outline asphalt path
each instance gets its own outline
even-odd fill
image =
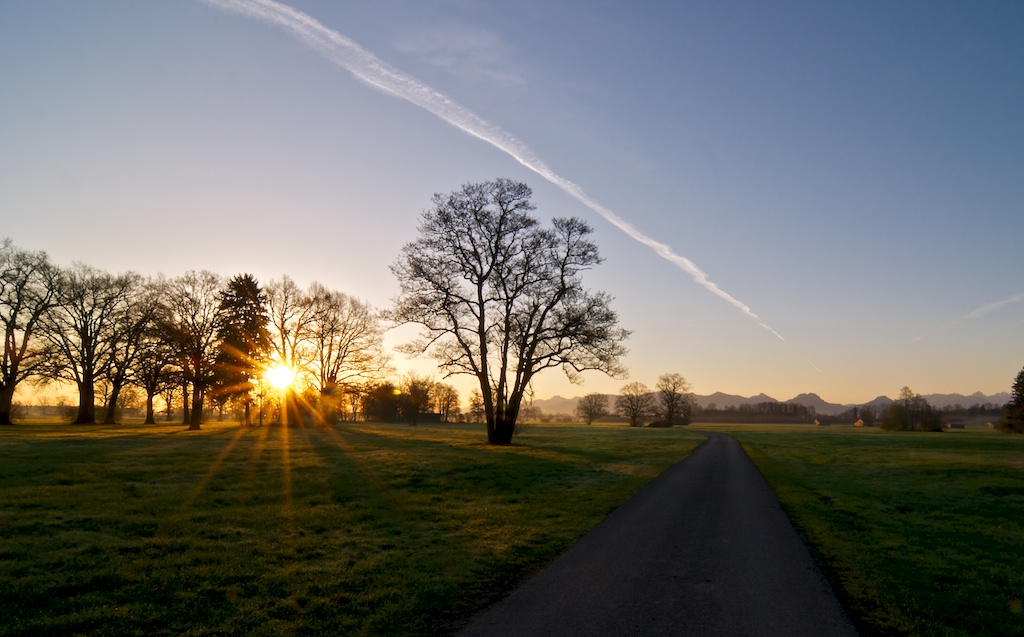
[[[713,432],[705,443],[626,502],[555,561],[498,604],[474,618],[461,637],[583,636],[600,637],[692,635],[853,637],[858,634],[771,490],[736,440]]]

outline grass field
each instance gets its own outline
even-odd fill
[[[36,423],[0,429],[0,635],[447,635],[559,553],[636,490],[702,441],[697,432],[616,427],[528,427],[510,448],[489,448],[480,429],[459,426],[343,425],[328,429],[243,428],[216,422],[189,433],[179,425],[88,427]],[[1024,628],[1024,437],[970,430],[938,434],[895,433],[838,427],[697,425],[739,437],[816,553],[839,594],[866,635],[1022,635]]]
[[[1024,616],[1020,602],[1024,597],[1024,436],[1010,436],[979,429],[935,434],[887,432],[847,428],[707,426],[736,436],[757,464],[791,516],[816,550],[833,585],[866,635],[1024,635]]]
[[[700,443],[700,436],[681,430],[528,427],[511,448],[488,447],[481,428],[343,424],[329,429],[246,428],[213,422],[197,433],[177,426],[87,426],[29,424],[0,429],[0,635],[446,635],[558,554],[621,502]]]

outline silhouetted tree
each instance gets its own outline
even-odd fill
[[[454,387],[448,384],[439,382],[434,384],[431,390],[431,398],[437,412],[440,416],[442,422],[450,422],[451,417],[460,413],[459,400],[459,393]]]
[[[172,363],[174,354],[170,347],[163,339],[158,337],[155,329],[152,328],[142,336],[140,351],[132,369],[132,382],[145,392],[146,414],[144,424],[155,424],[154,401],[156,396],[168,391],[172,393],[178,384],[173,373]],[[166,401],[169,413],[172,398],[167,397]]]
[[[882,429],[904,431],[941,431],[941,424],[938,413],[923,397],[914,393],[909,387],[903,386],[897,399],[890,405],[885,414],[882,424]]]
[[[111,328],[111,336],[112,344],[109,363],[105,377],[110,382],[110,392],[106,399],[106,406],[103,424],[113,424],[122,391],[132,380],[132,376],[138,360],[143,353],[146,346],[144,335],[152,331],[158,316],[163,292],[163,282],[158,280],[144,280],[141,275],[128,272],[124,296],[115,311]]]
[[[1011,400],[1005,405],[1002,417],[999,422],[999,426],[1000,430],[1008,433],[1024,433],[1024,368],[1017,375],[1014,381],[1011,392]]]
[[[309,382],[310,365],[314,357],[313,349],[309,343],[314,319],[313,304],[308,294],[286,275],[279,280],[272,280],[267,285],[267,293],[271,341],[270,360],[272,365],[282,365],[295,371],[296,377],[292,386],[284,390],[282,395],[283,409],[287,415],[297,416],[294,403],[297,390]]]
[[[340,292],[332,291],[315,281],[309,286],[308,297],[311,309],[311,319],[308,325],[307,336],[312,357],[309,364],[320,396],[321,407],[325,416],[336,414],[340,408],[339,399],[352,387],[381,376],[388,370],[389,360],[383,350],[383,330],[376,312],[369,305]]]
[[[658,396],[661,408],[661,415],[665,425],[670,427],[675,424],[688,425],[691,421],[695,402],[693,396],[689,393],[690,385],[683,376],[677,373],[661,374],[657,384]]]
[[[482,396],[478,389],[471,390],[468,406],[468,415],[473,423],[481,423],[484,415],[484,405]]]
[[[270,321],[272,359],[281,364],[300,371],[311,358],[308,342],[314,314],[310,298],[290,277],[284,276],[279,280],[271,280],[267,286],[267,304]]]
[[[205,271],[190,271],[170,281],[161,316],[161,330],[175,351],[182,385],[184,410],[190,429],[199,429],[202,422],[205,395],[213,380],[218,351],[218,312],[221,278],[217,274]],[[188,402],[188,385],[192,387],[190,406]]]
[[[36,374],[46,362],[45,340],[38,338],[37,330],[43,317],[56,304],[60,273],[58,268],[50,263],[44,251],[33,252],[17,248],[8,237],[0,243],[0,327],[4,335],[3,357],[0,361],[0,425],[10,425],[14,394],[18,384]]]
[[[418,424],[421,415],[427,412],[430,402],[430,393],[434,383],[428,378],[410,372],[403,378],[399,394],[399,409],[404,420],[409,424],[414,426]]]
[[[250,274],[241,274],[231,278],[219,295],[218,306],[217,338],[219,342],[213,376],[214,393],[223,400],[237,398],[241,400],[244,410],[243,422],[247,425],[252,424],[251,413],[253,382],[260,374],[270,347],[270,338],[267,326],[269,319],[267,309],[267,298],[255,277]]]
[[[400,399],[401,391],[390,381],[375,383],[368,388],[363,397],[363,411],[365,420],[383,422],[395,422],[399,420],[400,414]]]
[[[580,274],[601,262],[597,248],[589,239],[591,228],[578,218],[554,219],[552,229],[542,228],[532,215],[531,190],[527,185],[505,179],[462,186],[461,190],[433,196],[433,208],[422,213],[418,239],[404,246],[392,269],[402,290],[389,317],[397,322],[420,325],[422,337],[403,348],[411,354],[431,353],[448,374],[473,374],[480,386],[489,443],[507,445],[511,442],[525,392],[538,371],[560,366],[573,381],[585,370],[598,370],[614,375],[623,372],[618,360],[625,351],[621,343],[629,333],[619,328],[607,294],[590,292],[583,287]]]
[[[631,427],[638,427],[643,419],[649,418],[654,412],[654,399],[649,388],[645,384],[638,382],[633,382],[624,386],[616,400],[616,414],[628,419]]]
[[[78,390],[79,402],[75,424],[90,424],[96,422],[96,383],[109,374],[116,358],[121,336],[121,319],[129,314],[127,306],[138,276],[134,274],[113,275],[88,265],[77,263],[62,273],[58,288],[57,303],[43,318],[40,324],[42,337],[48,342],[50,353],[47,364],[39,371],[50,379],[74,383]]]
[[[575,411],[576,415],[589,427],[596,420],[604,416],[608,415],[608,400],[607,396],[597,393],[590,393],[580,398],[577,404]]]

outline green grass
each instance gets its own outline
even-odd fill
[[[788,513],[815,549],[830,580],[866,635],[1024,635],[1024,615],[1020,606],[1024,595],[1024,436],[1010,436],[982,430],[924,434],[833,427],[826,429],[792,426],[700,426],[736,435],[769,482]]]
[[[0,635],[444,635],[454,633],[476,611],[504,595],[531,573],[546,564],[640,487],[697,446],[702,438],[690,432],[568,427],[530,427],[508,448],[487,447],[480,428],[350,424],[329,429],[246,428],[215,423],[191,433],[178,426],[82,426],[34,424],[0,428]]]
[[[81,426],[36,424],[0,428],[0,635],[445,635],[455,633],[473,613],[497,599],[557,555],[636,490],[700,443],[700,435],[688,431],[593,427],[528,427],[510,448],[489,448],[479,428],[349,424],[329,429],[243,428],[214,422],[197,433],[178,426]],[[892,433],[843,427],[697,425],[739,437],[816,553],[838,593],[867,635],[1024,635],[1024,437],[970,430],[937,434]]]

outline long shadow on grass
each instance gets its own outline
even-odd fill
[[[553,437],[509,449],[487,447],[479,430],[346,427],[302,430],[224,428],[187,436],[124,437],[86,442],[65,438],[11,446],[1,468],[0,549],[0,635],[316,634],[382,635],[450,633],[476,610],[510,590],[518,581],[553,558],[650,478],[606,470],[584,457],[548,449]]]
[[[346,567],[362,575],[350,579],[348,589],[337,591],[324,603],[345,613],[363,616],[368,633],[446,634],[478,610],[499,598],[533,570],[550,561],[624,498],[617,499],[591,514],[582,524],[566,514],[566,498],[573,494],[598,491],[623,478],[592,467],[585,461],[554,460],[530,450],[498,449],[466,440],[481,433],[419,430],[343,428],[325,430],[314,448],[325,466],[330,466],[328,486],[334,500],[350,513],[349,528],[339,532],[358,544]],[[369,598],[359,595],[368,577],[379,585],[393,571],[401,575],[383,587],[387,594]]]

